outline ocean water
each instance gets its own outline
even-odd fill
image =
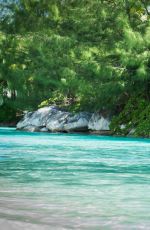
[[[0,128],[0,230],[56,230],[71,229],[106,230],[113,229],[115,230],[150,229],[150,140],[146,139],[108,137],[101,136],[73,134],[30,133],[17,131],[12,128]]]

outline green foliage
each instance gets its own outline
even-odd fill
[[[58,106],[64,107],[68,105],[67,101],[67,97],[66,99],[63,94],[58,91],[54,91],[51,97],[51,98],[48,99],[44,101],[43,100],[39,106],[39,108],[41,108],[45,106],[55,105]]]
[[[111,111],[112,113],[121,111],[130,99],[134,97],[140,98],[145,98],[149,103],[150,97],[150,25],[150,18],[147,8],[146,1],[122,0],[109,1],[65,0],[44,0],[40,1],[34,0],[20,0],[16,1],[7,1],[7,4],[1,3],[3,13],[1,17],[0,29],[0,104],[10,99],[10,104],[16,111],[33,110],[39,106],[54,104],[64,106],[73,111],[86,110],[90,111],[101,110]]]
[[[129,134],[136,136],[150,137],[150,107],[149,102],[144,99],[143,99],[135,97],[131,99],[130,99],[126,105],[123,110],[119,115],[119,116],[114,117],[112,120],[110,127],[114,134],[121,135],[131,135]]]
[[[17,120],[16,114],[16,110],[8,105],[9,104],[3,104],[0,108],[0,123],[5,123],[16,122]]]

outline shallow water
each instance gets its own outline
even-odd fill
[[[129,229],[150,229],[150,140],[144,139],[105,137],[100,136],[69,134],[55,134],[33,133],[21,132],[11,128],[0,128],[0,229],[3,230],[35,230],[88,229],[100,230],[119,229],[131,230]]]

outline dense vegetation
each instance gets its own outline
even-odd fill
[[[106,111],[116,116],[113,120],[111,127],[113,131],[119,134],[127,133],[132,128],[137,127],[136,135],[150,136],[150,107],[149,107],[150,95],[150,1],[144,0],[79,0],[11,0],[6,1],[0,0],[0,19],[1,17],[0,29],[0,121],[11,121],[16,119],[16,115],[20,114],[26,110],[33,110],[40,106],[51,104],[58,104],[74,111],[82,110],[95,111]],[[126,128],[120,129],[120,124],[124,124]]]

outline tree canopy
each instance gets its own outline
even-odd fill
[[[0,16],[1,20],[0,27],[0,99],[1,107],[7,106],[16,111],[32,110],[44,105],[51,104],[60,104],[72,110],[83,110],[98,111],[105,110],[110,111],[115,114],[120,112],[131,98],[138,98],[150,101],[150,6],[150,1],[142,0],[91,0],[84,0],[80,1],[76,0],[28,0],[4,1],[0,0]]]

